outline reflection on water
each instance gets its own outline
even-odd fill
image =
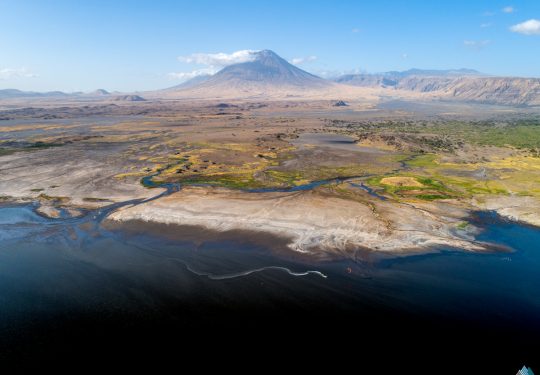
[[[319,312],[327,316],[353,317],[354,321],[384,316],[390,322],[405,316],[438,322],[449,320],[464,321],[520,338],[521,351],[530,341],[523,341],[524,333],[536,341],[540,330],[540,256],[537,245],[540,241],[540,230],[501,220],[492,214],[478,214],[476,225],[485,228],[479,239],[511,246],[516,251],[508,253],[474,254],[452,251],[410,257],[377,259],[363,263],[344,261],[317,263],[278,256],[263,245],[241,237],[236,240],[207,237],[202,231],[200,240],[187,240],[139,230],[105,229],[94,221],[95,214],[91,213],[80,219],[46,219],[35,214],[32,206],[0,207],[0,303],[2,307],[0,330],[21,332],[20,327],[43,320],[68,321],[78,316],[99,317],[99,325],[116,315],[155,316],[162,320],[208,315],[209,311],[262,312],[280,316],[309,316]],[[9,335],[3,337],[3,345],[11,345]]]

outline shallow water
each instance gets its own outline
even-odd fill
[[[99,221],[107,212],[91,213],[80,219],[46,219],[35,214],[32,205],[0,207],[0,328],[3,334],[0,339],[1,348],[21,348],[17,355],[53,348],[69,351],[65,340],[75,330],[85,343],[101,341],[93,335],[105,326],[111,336],[117,334],[126,346],[132,338],[124,330],[139,332],[145,337],[178,330],[185,334],[189,328],[243,326],[246,321],[262,330],[274,325],[313,332],[338,327],[376,341],[382,335],[398,342],[411,333],[430,335],[435,331],[440,339],[465,335],[470,343],[495,351],[510,340],[513,347],[497,360],[510,369],[517,360],[527,359],[533,365],[540,335],[540,229],[501,220],[493,214],[478,214],[475,224],[484,228],[478,239],[509,246],[514,252],[481,254],[442,250],[438,253],[397,258],[366,257],[364,261],[316,262],[277,254],[262,244],[242,236],[232,240],[211,237],[202,232],[198,241],[160,235],[160,230],[146,231],[102,228]]]

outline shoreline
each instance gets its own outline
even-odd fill
[[[101,224],[103,229],[117,233],[121,232],[127,235],[144,235],[174,241],[180,241],[193,242],[197,247],[207,242],[230,241],[239,245],[248,244],[258,246],[270,251],[273,255],[286,260],[310,265],[314,265],[326,262],[340,262],[345,261],[362,262],[362,264],[374,264],[380,261],[419,256],[432,255],[448,252],[460,252],[474,254],[512,253],[514,249],[506,246],[491,242],[470,241],[482,245],[482,250],[467,250],[457,247],[439,245],[427,246],[423,248],[404,248],[394,251],[377,251],[364,246],[350,247],[343,251],[330,251],[326,249],[314,247],[311,252],[299,252],[290,249],[288,245],[292,239],[268,232],[245,229],[236,229],[220,231],[200,225],[193,225],[133,219],[120,221],[107,218]],[[498,216],[501,221],[514,222],[503,217]],[[519,223],[524,226],[534,227],[524,223]]]
[[[108,221],[124,222],[135,221],[200,227],[222,233],[239,230],[269,234],[290,240],[287,246],[292,252],[315,255],[350,255],[353,249],[365,248],[375,252],[401,254],[431,252],[435,248],[445,247],[461,249],[465,251],[487,251],[490,245],[478,242],[465,232],[460,233],[454,229],[464,213],[460,212],[458,217],[437,216],[405,205],[383,202],[370,202],[370,205],[325,195],[317,191],[257,193],[243,194],[239,192],[221,188],[186,187],[179,193],[175,193],[157,200],[116,210],[107,217]],[[403,222],[402,217],[408,217],[407,222]]]
[[[266,217],[260,213],[273,210],[264,204],[273,201],[290,200],[293,206],[296,199],[307,200],[307,205],[324,212],[326,208],[320,203],[321,191],[304,191],[248,193],[224,188],[193,186],[185,186],[181,191],[152,201],[121,207],[108,214],[101,223],[106,230],[125,229],[151,234],[163,235],[163,228],[168,228],[165,235],[178,240],[196,241],[219,240],[244,241],[263,246],[291,258],[305,260],[367,259],[378,255],[395,257],[434,253],[447,249],[476,252],[505,252],[513,250],[497,244],[478,241],[473,237],[480,231],[472,219],[465,235],[453,225],[463,218],[440,221],[440,208],[428,212],[424,204],[412,210],[429,215],[420,222],[424,229],[414,229],[414,224],[401,223],[409,228],[392,228],[394,234],[386,233],[380,224],[380,212],[361,223],[375,230],[352,233],[352,229],[358,229],[358,215],[324,215],[321,220],[303,227],[303,216],[297,216],[292,220],[286,220],[274,211]],[[251,220],[238,219],[238,212],[221,211],[206,217],[185,205],[186,200],[206,200],[218,206],[229,199],[234,199],[234,206],[242,208],[242,202],[255,202],[262,205],[259,214],[247,211]],[[32,205],[34,213],[48,220],[60,220],[84,216],[92,209],[69,205],[61,206],[62,215],[47,215],[45,209],[50,207],[37,200],[16,200],[1,200],[0,207]],[[477,213],[494,213],[501,220],[531,227],[538,228],[534,223],[504,213],[499,209],[492,209],[476,206],[477,210],[464,210],[469,218]],[[358,207],[363,205],[357,202],[339,198],[324,196],[325,200]],[[374,205],[389,205],[386,201],[370,201],[370,212]],[[412,206],[393,203],[392,207],[397,211]],[[278,204],[278,210],[293,211],[298,208],[287,206],[283,208]],[[345,226],[334,228],[331,224],[340,224],[340,220]],[[408,220],[414,221],[420,218],[408,216]],[[324,221],[330,221],[330,226],[324,226]],[[352,227],[347,227],[347,222],[353,222]],[[359,241],[362,236],[368,244]],[[300,207],[307,206],[304,201]],[[213,200],[214,194],[219,199]],[[186,192],[189,198],[183,197]],[[435,225],[439,229],[430,228]]]

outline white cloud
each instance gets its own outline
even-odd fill
[[[530,20],[511,26],[510,29],[513,33],[514,32],[526,35],[540,35],[540,21],[536,19],[530,19]]]
[[[477,41],[471,40],[465,40],[463,43],[465,47],[467,47],[473,49],[478,50],[482,49],[491,43],[491,41],[489,40],[481,40]]]
[[[353,28],[351,31],[353,32],[351,33],[359,33],[360,31],[361,30],[357,28]]]
[[[296,65],[300,65],[305,63],[310,62],[317,60],[317,56],[308,56],[306,57],[301,57],[293,58],[290,62],[291,64]]]
[[[480,27],[483,28],[487,28],[492,26],[494,24],[490,23],[484,23],[480,24]]]
[[[358,74],[365,73],[365,71],[357,68],[358,69],[342,70],[317,70],[313,73],[321,77],[329,79],[338,77],[343,75],[350,74]]]
[[[181,56],[177,59],[182,62],[189,63],[211,66],[212,67],[223,67],[234,64],[252,61],[256,58],[255,53],[258,51],[250,50],[240,50],[230,54],[224,53],[196,53],[186,56]]]
[[[205,75],[211,75],[216,73],[218,69],[212,68],[203,68],[205,69],[200,69],[194,70],[190,72],[176,72],[168,73],[168,76],[173,79],[184,80],[188,80],[198,76]]]
[[[497,13],[490,11],[486,11],[481,15],[488,17],[494,16]]]
[[[206,65],[206,68],[198,69],[188,72],[173,72],[168,74],[169,77],[174,79],[185,80],[193,78],[197,76],[210,74],[210,75],[214,74],[226,66],[234,64],[247,62],[255,60],[257,50],[240,50],[229,54],[227,53],[196,53],[186,56],[179,56],[178,60],[184,63],[202,65]]]
[[[229,54],[227,53],[196,53],[186,56],[179,56],[178,60],[184,63],[202,65],[206,65],[206,68],[197,69],[189,72],[173,72],[168,74],[169,77],[173,79],[186,80],[203,75],[214,74],[226,66],[234,64],[247,62],[255,60],[257,50],[240,50]]]
[[[20,78],[33,78],[38,76],[28,71],[26,68],[22,67],[23,68],[0,68],[0,79],[5,80],[5,79]]]
[[[510,13],[514,13],[515,12],[515,8],[511,6],[507,6],[502,9],[502,12],[510,14]]]

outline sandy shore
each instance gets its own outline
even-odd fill
[[[430,250],[434,247],[452,247],[475,251],[485,250],[485,245],[478,243],[455,229],[464,212],[452,212],[451,216],[437,215],[409,206],[381,201],[367,204],[326,195],[315,191],[258,193],[247,193],[217,188],[189,187],[167,197],[136,206],[123,208],[111,214],[108,219],[118,221],[138,220],[181,225],[195,225],[218,231],[245,230],[264,232],[290,239],[288,246],[293,250],[307,253],[320,251],[332,253],[360,247],[383,252],[409,252]]]

